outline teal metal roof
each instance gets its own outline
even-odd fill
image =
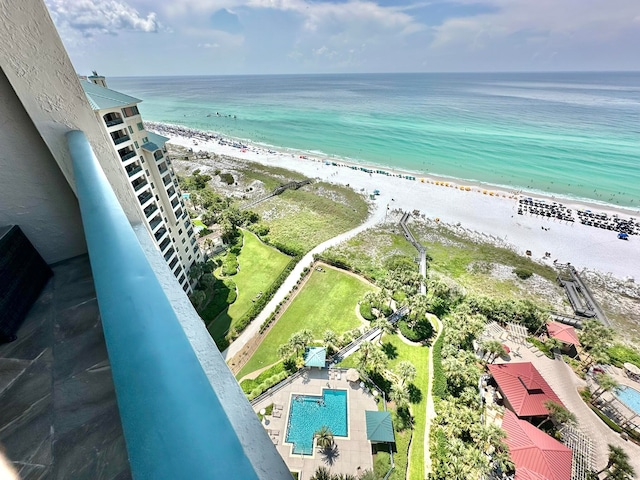
[[[366,423],[367,439],[372,442],[377,442],[394,443],[395,439],[393,429],[391,415],[389,411],[365,411],[366,419]]]
[[[160,149],[155,143],[151,142],[147,142],[141,146],[142,149],[148,151],[152,153]]]
[[[161,146],[159,147],[164,147],[165,143],[171,139],[153,132],[148,131],[147,136],[150,142],[155,143],[155,144]]]
[[[81,84],[83,88],[91,106],[95,110],[99,110],[123,107],[132,104],[140,103],[142,100],[95,84],[86,80],[81,80]]]
[[[322,347],[309,347],[305,349],[305,366],[312,367],[317,367],[324,368],[326,365],[326,348]]]

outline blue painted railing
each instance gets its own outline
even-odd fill
[[[86,138],[79,130],[66,134],[73,164],[76,187],[119,408],[132,474],[135,479],[186,479],[193,480],[216,479],[258,479],[257,475],[245,454],[241,444],[192,348],[180,323]]]

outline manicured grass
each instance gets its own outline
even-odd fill
[[[356,304],[363,297],[366,292],[373,290],[372,286],[353,276],[330,268],[324,268],[322,272],[313,271],[308,281],[282,316],[273,327],[249,361],[238,374],[236,378],[241,378],[247,374],[279,360],[277,350],[280,345],[287,342],[292,334],[303,329],[310,329],[316,339],[320,339],[325,330],[331,329],[339,334],[359,326],[360,322],[355,313]]]
[[[206,227],[206,226],[200,219],[196,218],[192,220],[193,225],[197,227],[207,228]]]
[[[315,183],[296,190],[289,190],[256,206],[254,210],[263,216],[263,222],[271,228],[268,235],[269,241],[275,245],[280,244],[300,253],[306,253],[315,246],[339,234],[354,228],[362,223],[368,215],[368,205],[362,196],[348,188],[322,183]]]
[[[410,452],[410,469],[408,478],[424,478],[424,437],[426,422],[426,403],[428,392],[428,378],[429,348],[425,346],[419,347],[406,344],[396,335],[384,335],[383,344],[388,345],[384,348],[395,352],[396,358],[390,358],[388,368],[392,371],[400,361],[408,360],[417,368],[417,376],[413,383],[420,392],[420,402],[411,404],[411,410],[414,421]],[[397,478],[405,478],[404,472]],[[396,458],[397,468],[400,463]],[[398,457],[401,449],[398,447]],[[391,478],[396,474],[395,470]]]
[[[622,344],[616,344],[608,348],[607,352],[611,358],[613,364],[618,367],[622,368],[624,363],[628,362],[640,367],[640,355],[637,350],[631,348]]]
[[[237,258],[240,266],[239,272],[231,277],[237,286],[238,296],[235,302],[226,309],[208,324],[208,329],[214,339],[222,338],[231,327],[251,308],[252,302],[260,292],[265,290],[278,276],[290,261],[290,257],[263,243],[252,233],[244,230],[244,244],[240,253]]]

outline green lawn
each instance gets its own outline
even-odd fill
[[[222,312],[208,325],[208,329],[214,339],[223,337],[229,329],[236,322],[250,309],[252,302],[261,291],[265,291],[284,269],[290,260],[290,257],[263,243],[252,233],[244,230],[244,244],[238,258],[240,268],[239,272],[231,277],[237,285],[238,293],[237,300]]]
[[[206,227],[206,226],[200,219],[196,218],[192,220],[193,225],[197,227],[207,228]]]
[[[425,346],[419,347],[406,344],[396,335],[384,335],[382,344],[389,345],[384,348],[391,352],[395,352],[396,358],[390,358],[388,368],[392,371],[400,361],[407,360],[414,364],[417,370],[417,376],[413,383],[420,392],[420,402],[411,404],[411,411],[414,418],[414,428],[411,442],[410,455],[410,470],[408,478],[414,479],[423,478],[424,474],[424,435],[426,423],[426,401],[428,393],[428,378],[429,348]],[[399,472],[402,474],[397,478],[405,478],[404,472]],[[395,471],[391,478],[397,473]]]
[[[321,272],[313,271],[308,281],[282,316],[273,327],[249,361],[238,374],[236,378],[241,378],[254,371],[278,361],[277,348],[288,340],[293,333],[303,329],[311,329],[316,339],[320,339],[325,330],[331,329],[339,334],[359,326],[360,322],[355,313],[356,303],[373,287],[356,277],[331,268],[326,268]]]
[[[289,190],[256,206],[254,210],[262,215],[264,223],[269,226],[270,230],[268,237],[273,244],[281,244],[301,253],[306,253],[315,246],[339,234],[354,228],[364,222],[368,215],[368,205],[361,195],[348,188],[322,183],[315,183],[296,190]]]

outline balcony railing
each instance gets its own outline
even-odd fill
[[[158,241],[165,235],[167,231],[166,228],[163,227],[153,234],[157,241]],[[153,225],[152,228],[153,230]]]
[[[138,191],[149,184],[148,183],[146,180],[143,181],[134,185],[134,190],[137,191]]]
[[[143,205],[148,201],[153,198],[153,195],[149,192],[145,192],[145,193],[138,195],[138,200],[139,198],[140,205]]]
[[[107,127],[110,127],[121,124],[124,122],[122,118],[116,118],[116,119],[105,121]]]
[[[133,151],[132,151],[125,154],[121,155],[121,159],[123,163],[124,162],[134,157],[137,154]]]
[[[150,205],[144,209],[145,216],[148,218],[151,215],[156,211],[159,209],[155,203],[151,205]]]
[[[130,140],[130,137],[128,136],[121,136],[123,137],[114,138],[113,140],[116,145],[118,145],[126,141]]]
[[[259,479],[255,469],[261,469],[261,462],[251,463],[250,446],[242,444],[234,427],[200,362],[177,315],[92,150],[84,134],[78,130],[66,134],[72,160],[76,188],[116,394],[133,478],[172,479]],[[288,471],[274,449],[261,451],[263,461],[274,462],[270,472],[262,471],[260,478],[285,478]],[[243,425],[256,428],[253,442],[259,443],[258,435],[268,441],[254,414]]]
[[[162,219],[158,216],[157,216],[152,219],[149,224],[152,230],[155,230],[156,227],[162,223]]]
[[[175,250],[172,246],[164,255],[165,262],[166,261],[168,261],[175,252]]]
[[[142,171],[142,168],[138,166],[130,170],[127,170],[128,176],[131,177],[138,173]]]

